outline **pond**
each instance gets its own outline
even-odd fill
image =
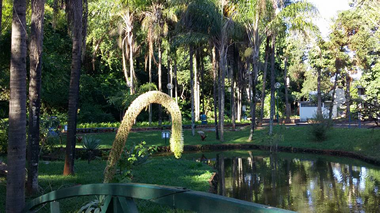
[[[368,164],[354,159],[305,154],[299,154],[283,153],[271,154],[267,152],[257,151],[239,151],[237,152],[229,152],[189,154],[186,158],[198,158],[202,155],[207,158],[209,163],[213,164],[218,171],[219,175],[217,193],[223,195],[244,200],[299,212],[380,212],[380,167]]]

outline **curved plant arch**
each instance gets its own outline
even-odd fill
[[[183,151],[182,121],[181,111],[175,101],[171,97],[164,93],[157,91],[151,91],[141,95],[134,100],[129,107],[125,115],[119,128],[112,146],[112,148],[108,158],[107,165],[105,169],[105,174],[104,183],[109,183],[112,179],[115,173],[115,168],[116,164],[120,158],[124,147],[128,137],[128,135],[134,123],[134,121],[143,109],[147,107],[150,104],[155,103],[160,104],[166,108],[170,112],[172,120],[172,132],[170,140],[170,149],[174,154],[176,158],[180,158]]]

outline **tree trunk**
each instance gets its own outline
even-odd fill
[[[53,19],[52,23],[53,29],[56,29],[57,19],[59,9],[58,6],[58,0],[53,0]]]
[[[153,43],[151,39],[150,38],[149,43],[148,63],[149,77],[149,83],[152,83],[152,64],[153,48]],[[151,126],[152,120],[152,104],[149,104],[149,126]],[[151,30],[150,27],[149,30]]]
[[[175,60],[174,69],[174,82],[175,90],[174,94],[177,105],[178,103],[178,88],[177,73],[177,65]]]
[[[322,115],[322,107],[321,90],[321,68],[317,68],[318,75],[317,78],[317,115]]]
[[[212,59],[213,77],[213,89],[214,107],[214,121],[215,125],[216,139],[219,140],[218,122],[217,109],[218,103],[217,96],[217,81],[218,77],[217,75],[216,60],[216,56],[215,47],[213,47],[212,50]]]
[[[270,120],[269,135],[272,135],[273,133],[273,119],[275,112],[275,86],[274,88],[275,80],[275,41],[275,35],[272,35],[272,39],[271,54],[271,82],[271,91],[270,110]]]
[[[350,110],[351,101],[350,88],[351,79],[349,75],[349,73],[347,70],[346,75],[346,106],[347,104],[346,113],[346,118],[351,119]]]
[[[270,40],[270,36],[267,36],[266,43],[265,59],[263,75],[262,86],[261,102],[260,117],[260,121],[259,121],[262,125],[264,115],[264,111],[265,95],[266,83],[267,73],[267,69],[268,65],[267,65],[269,58],[269,48],[270,48],[269,44]]]
[[[254,132],[255,125],[254,124],[253,118],[254,112],[254,104],[253,87],[253,73],[250,69],[250,64],[251,63],[247,62],[247,69],[249,76],[249,93],[250,111],[251,120],[250,127],[250,134],[248,140],[248,141],[252,141]]]
[[[194,52],[193,47],[194,46],[190,45],[190,78],[191,96],[191,116],[192,126],[191,124],[192,133],[193,137],[195,134],[195,123],[194,106],[194,79],[193,60],[193,56]]]
[[[27,190],[28,194],[35,194],[38,190],[38,164],[39,154],[40,116],[41,76],[42,59],[43,37],[44,6],[46,0],[32,0],[31,4],[32,8],[30,43],[29,49],[30,57],[30,71],[29,94],[29,124],[28,149],[28,171]]]
[[[199,92],[198,75],[198,54],[196,54],[196,57],[193,57],[194,62],[193,60],[194,80],[193,78],[194,84],[194,108],[195,120],[196,122],[199,121],[199,113],[200,115],[199,108],[200,110],[199,103]],[[196,52],[198,52],[197,50]]]
[[[204,87],[204,73],[205,71],[203,59],[201,54],[200,60],[201,66],[201,93],[202,109],[203,113],[207,114],[206,113],[205,107],[204,92],[205,94]]]
[[[161,40],[159,40],[158,43],[158,90],[161,91],[162,91],[162,69],[161,71],[162,65],[162,61],[161,44]],[[159,113],[158,118],[159,126],[163,125],[162,124],[162,107],[163,106],[159,105]]]
[[[252,94],[251,103],[251,127],[249,139],[250,142],[253,138],[254,131],[255,127],[256,117],[256,91],[257,77],[259,69],[259,53],[260,49],[259,33],[258,29],[259,19],[258,12],[256,16],[255,26],[253,32],[254,37],[253,44],[254,50],[253,54],[252,63],[253,73],[251,73],[252,77],[251,81],[251,90]]]
[[[230,99],[231,101],[230,105],[231,109],[231,114],[232,130],[235,131],[236,129],[236,124],[235,107],[235,85],[233,68],[232,66],[230,70],[231,87],[231,95]]]
[[[82,30],[82,53],[81,57],[83,63],[84,60],[86,51],[86,39],[87,35],[88,17],[88,0],[83,0],[83,7]]]
[[[241,117],[242,103],[242,86],[243,82],[241,72],[242,74],[241,68],[242,68],[240,59],[239,61],[238,59],[238,75],[239,73],[237,80],[238,78],[237,87],[237,91],[236,106],[236,114],[237,120],[240,124],[241,121]]]
[[[127,59],[126,60],[127,56],[127,44],[126,42],[127,36],[125,36],[122,41],[122,57],[123,71],[126,82],[126,85],[129,86],[129,80],[127,68],[127,61],[126,63]]]
[[[6,192],[6,213],[17,212],[22,212],[25,204],[25,196],[24,192],[25,182],[25,165],[26,143],[26,55],[27,51],[26,36],[26,0],[14,0],[13,5],[12,33],[11,42],[10,82],[9,118],[9,125],[7,157],[8,163],[7,185]]]
[[[335,100],[335,96],[336,92],[337,82],[339,73],[339,69],[337,69],[335,75],[335,79],[333,87],[332,100],[331,105],[330,103],[329,114],[329,119],[331,120],[332,118],[333,108]]]
[[[65,164],[64,168],[63,175],[74,175],[75,146],[76,144],[76,133],[77,113],[79,97],[79,85],[81,65],[82,31],[82,0],[69,0],[72,10],[73,17],[72,36],[72,43],[73,41],[72,52],[71,75],[70,80],[68,114],[68,121],[67,140],[66,147]]]
[[[291,122],[290,119],[291,105],[290,107],[288,96],[288,85],[289,87],[287,80],[287,65],[288,57],[286,57],[284,63],[284,78],[285,92],[285,96],[286,112],[286,117],[285,121],[286,123],[290,123]]]
[[[222,43],[219,55],[219,71],[220,69],[219,81],[220,85],[219,90],[219,122],[220,138],[219,140],[223,142],[224,140],[224,118],[225,98],[225,85],[226,65],[226,61],[227,53],[225,47]]]
[[[134,70],[133,53],[133,34],[131,30],[128,35],[128,39],[129,53],[129,69],[130,75],[129,73],[130,79],[130,93],[131,95],[134,94],[134,79],[135,75]]]

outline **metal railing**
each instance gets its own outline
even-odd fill
[[[105,200],[101,208],[101,212],[138,212],[134,199],[141,199],[169,206],[171,208],[187,210],[198,212],[232,213],[245,212],[291,212],[289,211],[254,203],[203,192],[189,190],[185,188],[181,188],[144,184],[109,184],[91,184],[72,187],[59,190],[48,193],[34,199],[26,205],[25,212],[31,212],[44,204],[50,203],[50,209],[52,213],[60,213],[59,203],[58,201],[63,199],[81,196],[98,195],[105,195]]]

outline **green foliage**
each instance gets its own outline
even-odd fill
[[[9,125],[8,123],[8,119],[0,119],[0,154],[5,154],[7,152],[8,140],[8,129]]]
[[[330,129],[331,129],[332,125],[333,124],[331,120],[327,118],[322,114],[316,114],[313,119],[310,120],[311,125],[310,126],[310,133],[314,138],[317,141],[323,141],[327,139],[327,134]]]
[[[147,160],[153,153],[157,151],[157,147],[155,146],[147,146],[145,141],[141,142],[136,145],[134,142],[133,146],[129,149],[126,148],[122,153],[122,155],[117,165],[119,169],[118,173],[115,176],[114,180],[117,182],[130,182],[133,176],[133,171],[134,167],[138,166],[147,161]]]

